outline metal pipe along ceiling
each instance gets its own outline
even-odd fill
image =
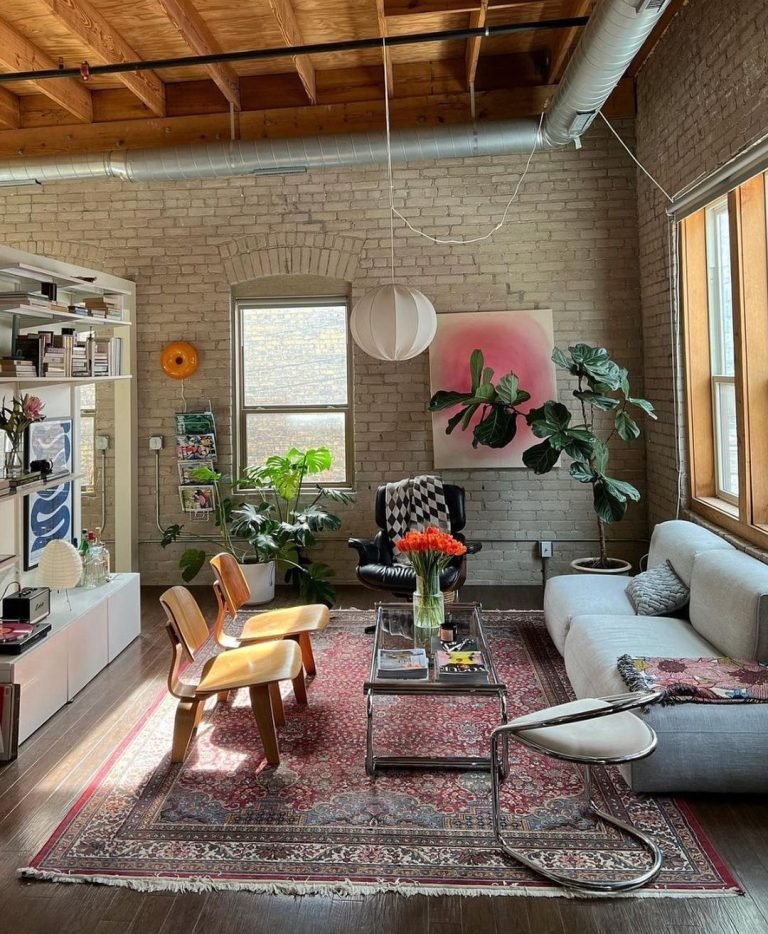
[[[539,132],[537,119],[526,118],[469,125],[444,125],[431,128],[395,131],[391,134],[392,158],[396,162],[460,158],[530,152],[535,142],[540,150],[551,150],[577,140],[590,125],[657,22],[665,4],[656,9],[636,10],[640,0],[601,0],[585,29],[579,44],[554,95]],[[371,132],[278,140],[237,141],[188,146],[0,161],[0,184],[115,178],[131,181],[168,181],[262,174],[286,174],[320,168],[378,164],[386,161],[386,140],[384,134]]]

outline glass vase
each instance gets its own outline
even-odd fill
[[[4,453],[4,477],[7,479],[17,479],[22,477],[24,472],[22,452],[19,448],[14,448]]]
[[[418,628],[438,630],[444,622],[445,615],[443,594],[439,589],[439,584],[435,587],[425,579],[417,577],[417,588],[413,596],[413,612],[414,626]]]

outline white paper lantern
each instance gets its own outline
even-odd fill
[[[66,589],[74,587],[79,583],[82,572],[82,561],[77,549],[70,543],[63,540],[53,540],[46,545],[41,556],[38,569],[38,578],[41,584],[52,589]]]
[[[381,360],[407,360],[423,352],[432,341],[436,333],[437,321],[435,309],[427,297],[416,289],[407,286],[391,284],[367,293],[358,301],[351,313],[350,328],[353,339],[366,354]]]

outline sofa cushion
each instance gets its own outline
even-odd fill
[[[636,613],[625,592],[628,578],[624,576],[591,574],[572,574],[554,577],[548,580],[545,588],[544,601],[545,622],[550,635],[559,652],[563,654],[567,634],[573,617],[585,614],[602,613],[633,617]]]
[[[621,655],[695,658],[719,655],[718,650],[693,629],[688,621],[669,617],[633,617],[629,619],[603,615],[581,615],[572,620],[565,647],[565,662],[568,675],[577,697],[607,696],[627,691],[626,685],[618,670],[617,661]]]
[[[632,578],[626,589],[627,595],[637,614],[644,616],[663,616],[680,610],[688,604],[690,591],[671,566],[670,561],[663,563]]]
[[[698,555],[694,563],[689,614],[691,623],[698,633],[718,648],[721,653],[736,658],[759,660],[768,660],[768,565],[735,550],[712,552]]]
[[[676,573],[687,586],[691,586],[694,559],[699,554],[713,550],[736,551],[733,547],[722,538],[699,525],[685,520],[671,520],[656,525],[651,538],[648,560],[648,568],[650,569],[669,561]]]

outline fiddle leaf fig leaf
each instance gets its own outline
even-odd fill
[[[429,407],[429,411],[439,411],[452,406],[470,401],[474,397],[474,393],[467,393],[452,391],[439,391],[434,394],[430,400]]]
[[[622,409],[615,415],[615,425],[618,435],[625,441],[631,441],[637,439],[640,435],[640,429],[636,422],[632,419],[626,411]]]
[[[587,463],[575,459],[570,466],[570,474],[577,482],[584,483],[592,483],[597,477]]]
[[[552,353],[551,358],[552,362],[557,366],[563,369],[570,370],[572,365],[571,361],[565,353],[564,351],[559,348],[555,347]]]
[[[644,399],[627,397],[627,401],[634,406],[638,407],[647,415],[656,421],[657,417],[653,405],[648,401]]]
[[[473,399],[488,403],[493,401],[496,396],[496,391],[493,385],[488,382],[484,382],[476,389]]]
[[[501,406],[493,406],[485,417],[475,426],[473,434],[473,448],[480,444],[493,448],[503,448],[514,439],[517,431],[517,413]]]
[[[595,439],[593,446],[592,455],[593,456],[596,470],[600,475],[604,475],[607,469],[609,457],[609,451],[607,445],[599,439]]]
[[[592,456],[594,445],[597,440],[589,431],[582,429],[570,429],[564,432],[560,444],[561,448],[571,457],[577,459],[587,459]]]
[[[458,412],[451,416],[446,424],[445,433],[449,436],[459,423],[463,421],[468,407],[459,410]]]
[[[616,390],[620,387],[621,377],[620,368],[610,358],[606,349],[601,347],[595,347],[585,344],[578,344],[569,348],[574,364],[569,370],[575,375],[585,377],[590,385],[601,384],[611,390]]]
[[[481,377],[484,367],[484,355],[480,349],[475,349],[472,353],[470,359],[471,387],[473,395],[475,393],[481,381]]]
[[[514,406],[530,399],[530,394],[519,388],[519,379],[515,373],[510,373],[499,380],[496,388],[498,400],[507,405]]]
[[[611,411],[621,404],[619,400],[592,390],[575,390],[573,393],[574,397],[602,411]]]
[[[560,452],[552,447],[548,440],[546,440],[538,444],[534,445],[523,452],[523,461],[526,467],[530,468],[537,474],[542,474],[547,473],[554,468],[558,461],[560,456]]]

